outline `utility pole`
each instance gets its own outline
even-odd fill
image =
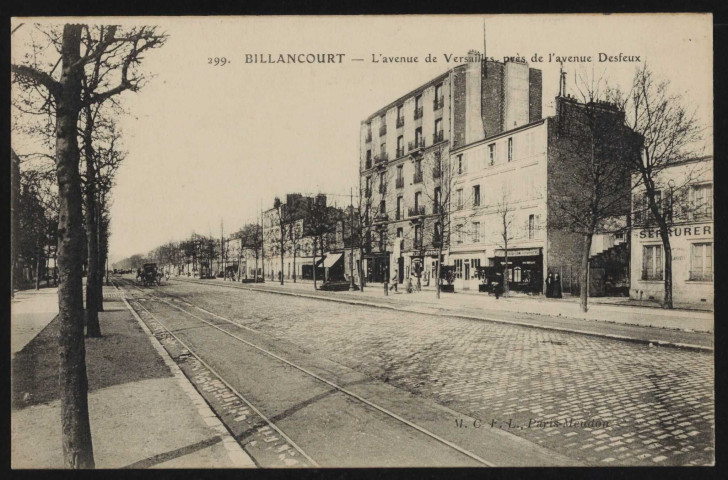
[[[353,232],[353,225],[354,221],[353,212],[353,190],[354,189],[350,188],[350,244],[350,282],[349,291],[355,291],[355,286],[353,272],[354,271],[353,264],[353,239],[354,241]]]

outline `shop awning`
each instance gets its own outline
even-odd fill
[[[341,253],[334,253],[336,254],[331,254],[326,256],[323,266],[326,268],[330,268],[331,267],[338,262],[339,259],[341,259],[342,255]]]

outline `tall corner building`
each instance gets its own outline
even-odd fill
[[[556,97],[556,116],[542,117],[542,73],[525,63],[488,61],[472,61],[454,68],[381,108],[360,123],[360,178],[363,204],[372,210],[369,247],[364,253],[363,266],[368,282],[401,281],[419,272],[426,285],[434,283],[439,241],[447,237],[442,262],[454,268],[456,290],[478,289],[478,266],[507,273],[511,289],[533,293],[543,292],[545,273],[561,273],[565,289],[579,288],[573,282],[578,276],[583,242],[580,236],[551,227],[555,214],[549,206],[548,196],[565,195],[580,187],[577,182],[560,181],[578,158],[571,148],[562,125],[583,110],[584,105],[567,96]],[[605,266],[599,272],[610,272],[629,283],[628,235],[597,234],[589,256]],[[507,245],[503,242],[502,207],[506,203],[509,211]],[[445,195],[448,206],[447,222],[435,211]],[[625,175],[624,198],[629,199],[629,177]],[[448,165],[450,175],[446,182],[440,165]],[[470,59],[483,58],[471,50]]]

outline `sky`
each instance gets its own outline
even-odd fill
[[[558,91],[559,65],[548,56],[593,56],[592,63],[564,63],[568,91],[573,91],[575,75],[605,77],[611,85],[627,88],[639,62],[598,62],[599,54],[638,56],[662,79],[669,79],[674,93],[682,94],[694,108],[707,132],[712,132],[713,84],[712,19],[711,15],[537,15],[288,17],[180,17],[82,18],[83,23],[156,24],[170,36],[162,48],[144,54],[143,70],[151,75],[148,84],[138,93],[126,92],[121,100],[129,114],[120,120],[127,157],[119,170],[113,197],[110,249],[111,262],[138,253],[144,254],[164,242],[181,240],[193,233],[220,236],[221,224],[226,235],[255,220],[260,210],[270,208],[274,198],[291,192],[331,194],[330,201],[344,206],[349,200],[350,189],[357,186],[360,122],[380,108],[457,64],[445,62],[444,54],[464,55],[471,49],[484,50],[489,57],[520,56],[543,72],[543,116],[553,115],[553,99]],[[316,53],[345,54],[341,64],[245,64],[245,54]],[[371,55],[420,57],[418,63],[374,63]],[[23,52],[22,37],[13,38],[12,57]],[[208,64],[215,56],[228,59],[224,67]],[[60,23],[56,19],[17,19],[13,21]],[[423,62],[429,52],[439,60],[436,64]],[[532,62],[534,54],[542,56],[544,62]]]

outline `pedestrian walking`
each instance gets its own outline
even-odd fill
[[[554,298],[562,298],[562,290],[560,278],[560,274],[556,273],[553,281],[552,294]]]
[[[397,292],[398,276],[398,269],[396,268],[395,267],[391,283],[391,285],[389,288],[391,291],[393,288],[395,292]]]
[[[554,281],[553,274],[549,273],[546,279],[546,297],[548,298],[552,298],[553,296],[553,291]]]
[[[496,298],[496,300],[498,300],[503,291],[503,287],[502,287],[501,283],[496,281],[492,283],[492,287]]]

